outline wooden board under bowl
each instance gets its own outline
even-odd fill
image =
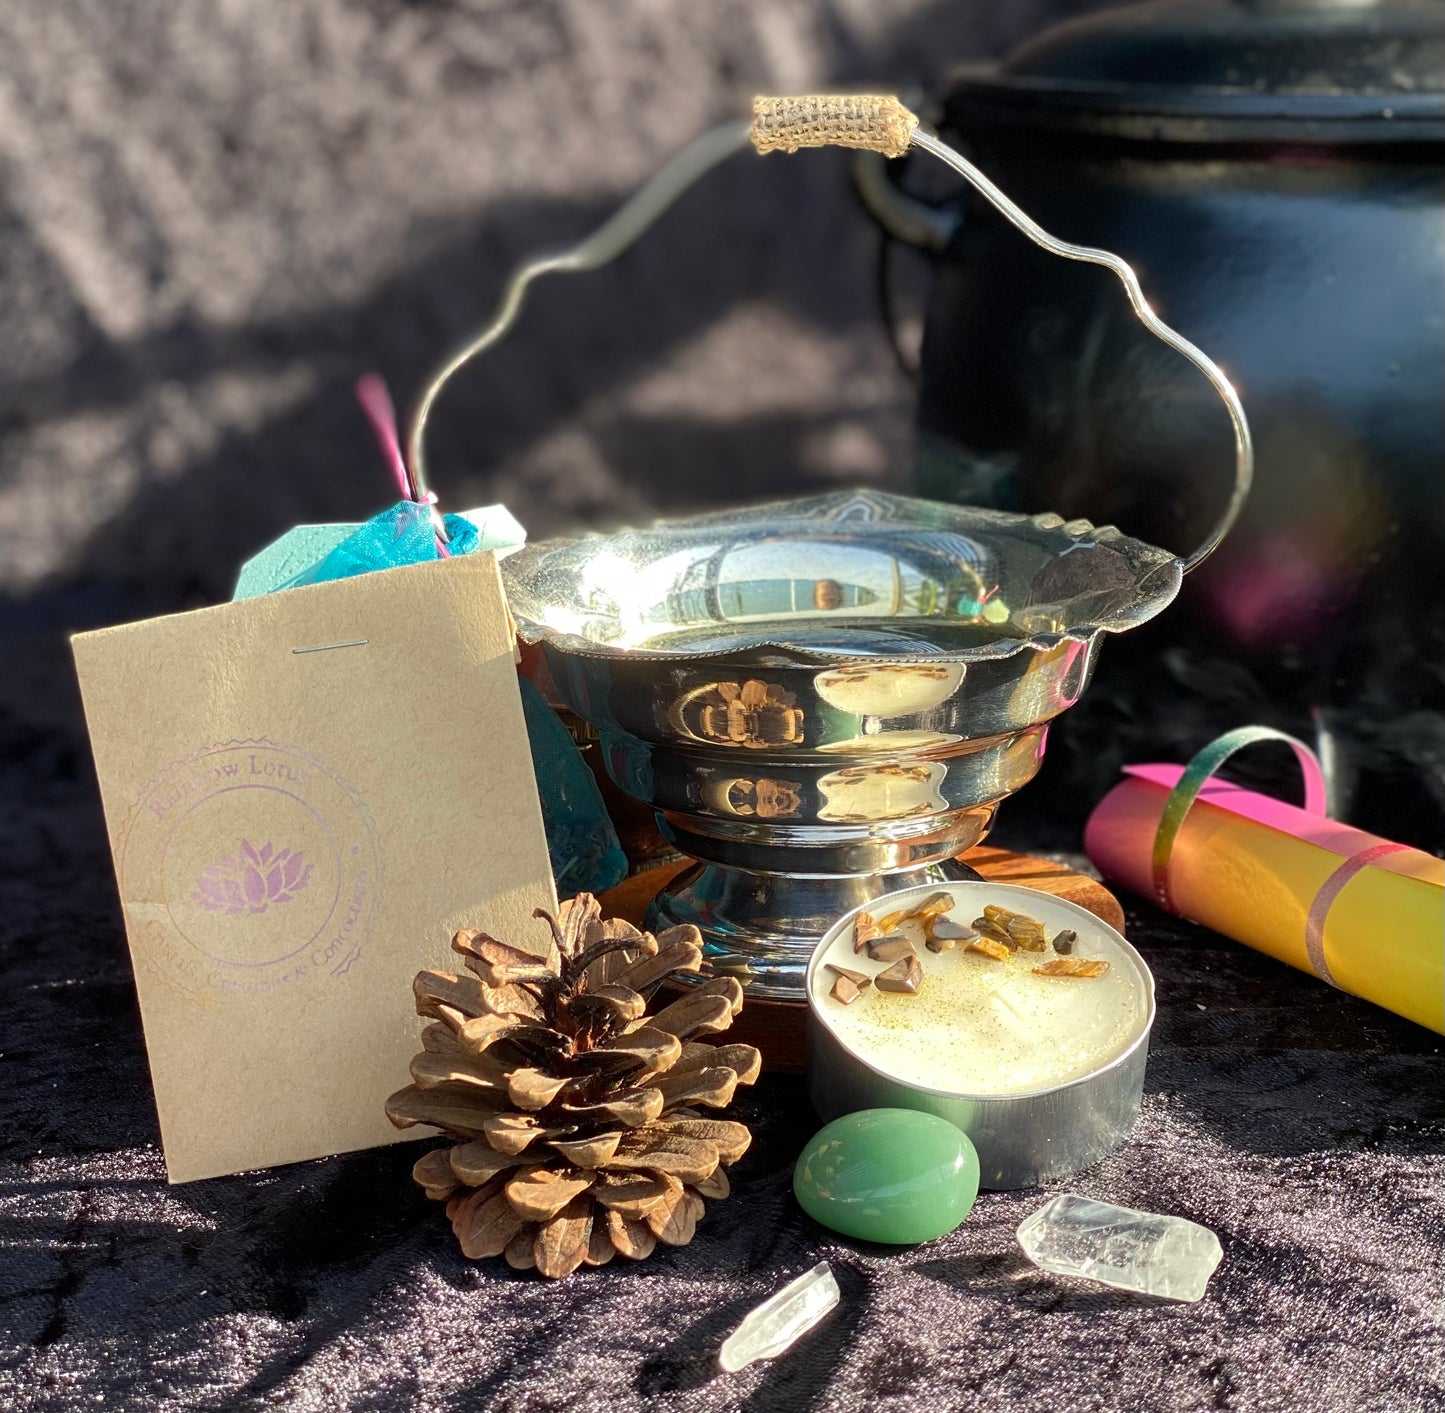
[[[984,845],[961,856],[961,860],[977,870],[986,881],[1012,884],[1035,889],[1080,905],[1122,933],[1124,925],[1123,910],[1114,895],[1099,882],[1063,864]],[[805,1068],[807,1002],[749,998],[726,1036],[726,1041],[753,1044],[762,1052],[766,1071],[798,1074]],[[676,860],[635,874],[600,897],[604,916],[619,916],[641,927],[650,901],[691,861]]]

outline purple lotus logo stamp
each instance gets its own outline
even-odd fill
[[[231,915],[242,913],[258,914],[270,907],[286,903],[306,887],[314,870],[314,865],[306,864],[304,852],[287,848],[277,851],[269,841],[258,850],[249,841],[242,839],[238,852],[205,869],[196,879],[194,899],[202,908]]]
[[[149,784],[133,808],[119,852],[123,895],[133,931],[145,938],[147,959],[173,986],[216,1000],[304,983],[316,975],[344,976],[361,958],[365,941],[379,910],[383,878],[381,843],[371,814],[355,790],[328,765],[300,747],[258,740],[227,742],[172,764]]]

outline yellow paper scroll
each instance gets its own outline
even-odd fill
[[[1173,911],[1445,1035],[1445,861],[1217,780],[1210,780],[1179,827],[1169,859],[1168,888]],[[1085,850],[1107,878],[1145,896],[1156,896],[1152,853],[1166,803],[1185,770],[1177,765],[1134,766],[1096,808],[1085,830]],[[1310,944],[1312,932],[1321,966],[1311,965]]]

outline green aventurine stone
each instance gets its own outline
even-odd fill
[[[803,1209],[818,1222],[844,1235],[879,1243],[912,1244],[929,1241],[951,1232],[968,1216],[977,1196],[980,1172],[977,1153],[965,1133],[939,1116],[909,1109],[880,1108],[847,1114],[822,1128],[806,1146],[794,1170],[794,1193]]]

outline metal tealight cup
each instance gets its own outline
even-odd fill
[[[1108,935],[1132,967],[1142,1006],[1136,1034],[1120,1054],[1082,1077],[1045,1089],[1017,1093],[976,1095],[936,1088],[888,1074],[842,1040],[824,1017],[816,975],[835,940],[844,932],[851,934],[858,908],[842,916],[817,944],[807,969],[808,1029],[808,1087],[813,1105],[825,1122],[857,1110],[888,1107],[916,1109],[943,1117],[967,1133],[979,1155],[982,1187],[1001,1191],[1029,1187],[1088,1168],[1118,1148],[1131,1132],[1140,1108],[1150,1032],[1156,1015],[1153,977],[1141,956],[1117,930],[1075,903],[1015,885],[959,881],[941,886],[954,895],[956,908],[972,917],[992,901],[1041,919],[1049,929],[1073,928],[1086,948],[1089,935]],[[930,884],[888,896],[889,909],[900,910],[940,890],[940,884]]]

